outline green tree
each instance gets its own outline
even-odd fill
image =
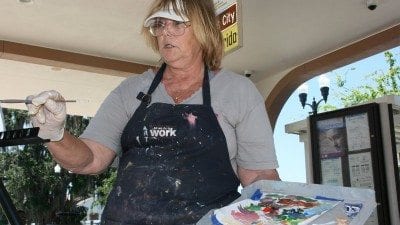
[[[53,171],[56,164],[44,144],[29,144],[22,146],[10,146],[1,150],[0,159],[0,176],[4,178],[4,183],[17,209],[25,212],[28,225],[32,222],[39,224],[59,223],[60,224],[79,224],[79,222],[86,214],[85,210],[76,206],[77,202],[93,195],[95,191],[95,187],[100,185],[103,179],[107,178],[111,175],[111,171],[107,171],[100,175],[92,176],[88,176],[73,174],[63,169],[57,174]],[[28,120],[27,111],[8,109],[3,109],[5,121],[6,130],[22,129]],[[72,134],[78,136],[81,134],[89,122],[89,118],[67,115],[66,129]],[[70,201],[66,197],[67,191],[70,195]]]
[[[104,179],[101,184],[97,189],[97,194],[98,192],[99,197],[95,203],[95,204],[104,205],[105,205],[109,194],[110,193],[116,179],[117,175],[117,170],[115,169],[111,169],[110,172],[110,176]]]
[[[338,75],[336,78],[336,83],[338,90],[337,94],[340,100],[341,106],[335,106],[328,104],[322,107],[323,111],[328,111],[333,110],[337,108],[348,107],[364,103],[377,98],[388,95],[400,95],[400,66],[398,65],[394,56],[389,50],[384,53],[386,63],[388,64],[388,68],[386,72],[380,71],[374,71],[373,73],[369,74],[364,77],[365,81],[364,83],[354,88],[346,88],[346,76],[342,75]]]

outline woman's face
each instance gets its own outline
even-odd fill
[[[159,19],[165,26],[161,35],[157,37],[158,45],[160,54],[164,61],[170,66],[182,68],[186,66],[192,65],[198,60],[202,60],[200,44],[197,40],[195,36],[192,28],[190,25],[185,28],[183,34],[179,35],[174,35],[170,31],[173,27],[180,23],[179,22],[167,19]]]

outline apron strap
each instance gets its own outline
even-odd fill
[[[154,91],[158,85],[161,81],[166,67],[166,63],[163,63],[162,65],[155,76],[147,92],[147,94],[142,93],[144,92],[139,92],[139,93],[136,98],[139,100],[141,100],[141,104],[140,104],[139,108],[142,108],[149,105],[151,101],[151,95]]]
[[[211,106],[210,86],[209,81],[209,75],[208,68],[205,64],[204,70],[203,85],[202,89],[203,88],[202,94],[203,96],[203,104],[207,106]]]
[[[152,82],[152,83],[147,93],[149,95],[151,95],[154,91],[161,81],[163,77],[164,72],[166,68],[166,63],[163,63]]]
[[[157,87],[161,81],[166,67],[166,63],[163,63],[162,65],[155,76],[147,92],[147,94],[142,93],[144,92],[139,92],[139,93],[136,98],[141,101],[141,103],[139,107],[142,108],[149,105],[151,101],[151,95]],[[202,92],[203,100],[203,104],[207,106],[211,106],[211,99],[210,92],[209,77],[208,68],[205,64],[204,71],[203,82],[202,86],[203,90]]]

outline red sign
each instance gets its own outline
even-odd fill
[[[221,31],[234,24],[237,22],[237,5],[236,3],[234,4],[225,10],[217,16],[218,18],[219,23]]]

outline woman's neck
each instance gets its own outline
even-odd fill
[[[183,68],[170,66],[168,64],[164,72],[163,78],[163,82],[170,83],[170,82],[174,83],[178,82],[179,83],[183,82],[184,83],[192,81],[198,79],[202,79],[204,72],[204,65],[202,64],[198,64],[196,65],[192,65]]]
[[[204,71],[204,65],[192,65],[186,68],[178,68],[170,66],[167,66],[163,76],[163,80],[162,81],[168,94],[169,94],[175,103],[180,103],[186,99],[190,97],[198,90],[202,87]]]

